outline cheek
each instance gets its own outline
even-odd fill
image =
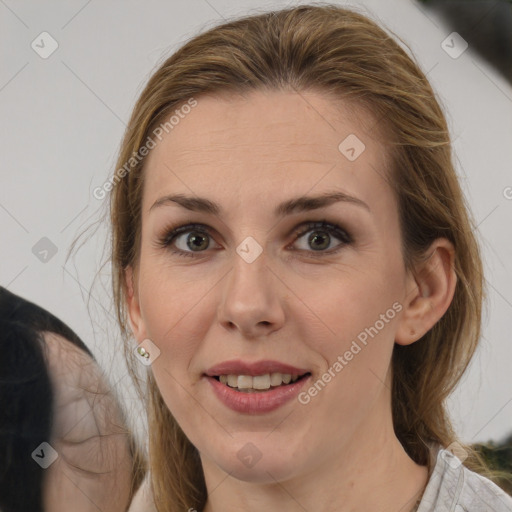
[[[316,349],[332,356],[348,349],[352,340],[362,333],[362,339],[366,330],[377,323],[377,329],[387,335],[397,313],[392,307],[399,294],[385,273],[375,269],[369,272],[351,268],[342,272],[332,272],[312,282],[303,282],[301,286],[296,286],[294,290],[298,299],[293,322],[300,322],[300,332],[308,333],[304,341],[316,347]],[[386,316],[384,325],[380,320],[381,313]]]
[[[173,268],[159,263],[159,258],[153,258],[146,266],[139,280],[140,288],[139,292],[140,296],[141,312],[148,337],[156,344],[163,343],[168,344],[181,338],[175,334],[181,331],[184,325],[188,324],[190,316],[194,316],[195,309],[201,307],[201,299],[207,291],[203,278],[195,276],[193,280],[184,278],[186,274],[193,276],[189,270],[185,271],[179,267]]]
[[[141,282],[143,286],[140,290],[142,316],[145,324],[147,336],[160,350],[160,354],[152,366],[152,372],[167,406],[174,412],[178,408],[187,407],[190,403],[189,395],[182,388],[187,388],[188,393],[193,392],[192,387],[198,376],[190,370],[195,370],[194,361],[200,352],[203,341],[207,338],[207,332],[212,324],[215,307],[213,296],[201,283],[199,278],[189,282],[184,282],[183,275],[178,276],[175,271],[168,271],[152,276],[147,275]]]
[[[400,306],[390,288],[385,291],[383,283],[377,287],[374,279],[364,283],[361,279],[354,282],[346,281],[344,286],[336,284],[326,289],[324,295],[319,294],[314,309],[318,317],[310,313],[301,326],[302,338],[308,345],[310,353],[318,356],[319,374],[302,396],[302,403],[320,418],[330,420],[321,422],[322,434],[331,439],[345,439],[351,435],[376,403],[386,381],[394,343],[394,331]]]
[[[315,295],[313,308],[318,316],[311,314],[304,318],[300,330],[311,354],[318,356],[319,375],[302,396],[304,403],[310,400],[320,417],[331,417],[333,427],[322,426],[328,435],[340,436],[334,425],[343,425],[345,429],[355,428],[369,411],[380,393],[388,372],[394,343],[394,332],[400,305],[396,300],[397,294],[380,276],[367,274],[364,278],[345,279],[324,289],[325,293]]]

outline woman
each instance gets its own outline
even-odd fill
[[[424,74],[406,52],[383,30],[361,14],[333,5],[302,6],[229,21],[192,39],[167,60],[150,79],[134,108],[111,183],[112,258],[114,295],[128,359],[134,376],[146,365],[148,388],[140,390],[149,414],[149,474],[130,510],[317,510],[444,511],[453,510],[512,510],[512,499],[489,479],[483,461],[453,431],[444,401],[465,371],[479,341],[483,286],[482,265],[471,218],[453,167],[449,135],[444,115]]]

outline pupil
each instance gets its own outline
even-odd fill
[[[313,242],[313,240],[318,240],[319,236],[315,234],[313,235],[311,235],[309,239],[310,242]],[[323,237],[324,241],[327,241],[327,246],[329,245],[328,242],[328,237],[324,235],[320,235],[320,239],[321,238]],[[326,247],[322,247],[317,244],[316,243],[316,248],[324,248]]]
[[[208,248],[208,242],[206,238],[202,235],[194,235],[190,237],[189,236],[188,242],[189,248],[193,249],[194,247],[197,248],[201,248],[201,238],[203,241],[206,240],[206,244],[204,248]]]

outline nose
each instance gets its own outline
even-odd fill
[[[226,276],[218,313],[220,323],[229,331],[238,330],[245,338],[255,338],[268,335],[272,332],[281,328],[284,323],[285,317],[282,300],[283,283],[269,266],[265,250],[254,261],[249,262],[235,252],[233,258],[233,266]]]

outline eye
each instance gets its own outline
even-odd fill
[[[202,252],[210,247],[210,241],[211,237],[206,227],[200,224],[189,224],[173,228],[172,227],[167,230],[162,238],[158,240],[157,244],[159,247],[168,248],[172,252],[180,256],[190,257],[194,257],[194,252]],[[182,236],[189,233],[189,235],[181,239]],[[178,247],[176,250],[174,246]]]
[[[321,257],[325,255],[330,255],[339,251],[344,246],[352,243],[352,238],[347,231],[336,224],[329,223],[324,220],[317,222],[311,222],[301,225],[295,232],[296,241],[308,233],[312,233],[305,239],[307,247],[303,250],[310,252],[308,247],[312,247],[317,254],[310,254],[314,257]],[[333,238],[337,239],[342,242],[335,249],[328,252],[324,250],[330,246]]]
[[[303,223],[294,230],[294,241],[298,240],[311,231],[311,235],[307,238],[306,243],[311,248],[298,248],[299,251],[309,252],[311,257],[320,257],[338,252],[343,246],[353,243],[352,238],[348,232],[336,224],[329,223],[325,221]],[[171,227],[167,229],[162,237],[156,243],[157,247],[169,249],[173,253],[179,256],[190,257],[195,257],[194,253],[199,253],[204,252],[210,247],[212,238],[208,231],[208,227],[201,224],[187,224],[177,227]],[[338,239],[341,243],[335,249],[327,252],[325,249],[330,247],[333,238]]]

